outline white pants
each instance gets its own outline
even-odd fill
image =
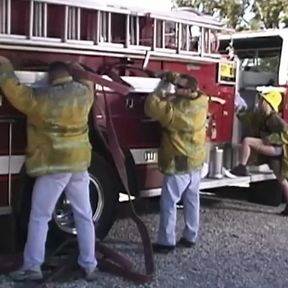
[[[173,246],[176,245],[176,237],[175,232],[177,216],[177,203],[183,198],[185,227],[183,233],[183,237],[189,241],[194,242],[196,241],[198,235],[199,225],[200,204],[199,195],[199,188],[201,177],[201,168],[200,170],[196,170],[186,174],[166,175],[164,178],[160,203],[160,220],[158,236],[158,244]]]
[[[89,194],[89,176],[87,171],[76,173],[63,173],[41,176],[37,178],[34,187],[32,197],[32,205],[28,229],[28,236],[24,251],[24,268],[36,270],[40,270],[45,257],[45,246],[48,229],[48,225],[57,202],[65,188],[65,195],[71,204],[76,226],[80,253],[78,259],[79,265],[85,269],[93,269],[97,264],[95,256],[95,232],[92,217],[92,213]]]

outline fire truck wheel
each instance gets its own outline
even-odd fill
[[[93,215],[93,222],[95,223],[96,237],[101,240],[105,238],[114,223],[117,213],[119,194],[118,178],[112,168],[107,161],[95,153],[93,153],[92,156],[91,165],[89,169],[90,183],[90,198]],[[76,235],[76,230],[71,208],[70,203],[66,200],[64,192],[57,204],[52,217],[51,230],[59,237],[63,239],[69,235]]]
[[[105,238],[113,224],[117,214],[118,201],[119,195],[119,181],[110,165],[101,157],[93,152],[91,164],[89,169],[90,183],[90,197],[93,214],[93,220],[95,224],[96,236],[99,240]],[[13,207],[15,219],[17,227],[19,244],[22,248],[26,240],[29,217],[31,206],[31,201],[32,191],[35,179],[28,177],[23,168],[22,170],[21,181],[21,186],[15,191],[13,199]],[[76,235],[76,231],[72,214],[71,206],[65,197],[64,192],[58,202],[52,216],[52,220],[50,224],[48,236],[48,246],[52,246],[57,245],[68,237]]]

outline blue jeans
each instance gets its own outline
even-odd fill
[[[160,220],[158,236],[158,243],[164,245],[176,245],[176,238],[175,231],[177,216],[177,203],[183,198],[184,211],[185,227],[183,233],[183,237],[189,241],[194,242],[196,241],[198,235],[199,225],[200,203],[199,188],[201,177],[201,168],[200,170],[196,170],[186,174],[166,175],[164,178],[160,203]]]
[[[32,197],[32,205],[28,229],[28,236],[24,251],[24,261],[23,268],[35,270],[40,270],[45,257],[45,245],[48,229],[48,223],[51,218],[57,202],[65,188],[65,194],[67,199],[71,204],[76,227],[80,253],[78,259],[79,265],[85,269],[93,269],[98,265],[95,256],[95,232],[92,217],[92,213],[89,194],[89,176],[87,171],[76,173],[61,173],[42,176],[37,178],[34,187]]]

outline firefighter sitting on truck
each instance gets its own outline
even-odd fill
[[[20,111],[27,115],[28,137],[26,164],[26,170],[29,175],[36,178],[32,198],[32,205],[29,222],[27,239],[24,250],[23,265],[21,269],[11,273],[11,278],[16,281],[26,281],[39,280],[43,278],[41,266],[44,261],[46,240],[49,221],[56,204],[64,189],[67,198],[71,204],[78,233],[79,247],[80,254],[77,262],[83,269],[87,280],[93,280],[97,278],[97,262],[95,256],[95,234],[89,195],[89,177],[87,169],[90,164],[91,152],[91,147],[88,136],[88,115],[93,102],[93,84],[86,81],[74,81],[67,66],[61,62],[54,62],[49,67],[49,86],[34,88],[21,84],[13,71],[13,67],[8,59],[0,56],[0,87],[10,103]],[[75,70],[77,64],[72,66]]]
[[[279,107],[282,101],[282,97],[280,92],[273,90],[266,93],[262,93],[260,98],[259,109],[255,111],[250,111],[242,113],[240,112],[238,116],[245,126],[246,124],[253,128],[256,133],[256,137],[245,137],[242,142],[242,151],[240,160],[240,164],[232,169],[231,173],[237,176],[249,176],[247,164],[251,155],[251,149],[263,156],[268,156],[268,163],[272,160],[278,160],[273,163],[272,167],[283,190],[284,196],[287,204],[284,210],[280,214],[284,216],[288,216],[288,180],[287,182],[288,174],[288,126],[278,113],[279,111]],[[281,164],[275,166],[277,162]]]
[[[167,72],[162,75],[160,83],[152,95],[148,96],[145,103],[145,113],[152,118],[160,122],[162,129],[162,139],[159,151],[159,167],[161,171],[165,175],[162,190],[160,205],[160,222],[158,234],[158,242],[153,244],[153,250],[157,253],[167,253],[173,250],[176,245],[176,238],[175,231],[177,210],[176,205],[182,198],[184,206],[185,224],[182,238],[178,241],[177,246],[188,247],[192,247],[195,243],[198,235],[199,223],[199,188],[201,176],[201,169],[206,156],[206,149],[205,145],[206,137],[206,131],[205,127],[208,109],[208,98],[197,89],[197,80],[191,76]],[[166,87],[172,84],[175,86],[175,93],[169,94]]]

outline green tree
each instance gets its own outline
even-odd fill
[[[246,9],[249,7],[251,0],[194,0],[177,0],[178,6],[193,7],[200,10],[205,13],[212,14],[221,16],[219,17],[226,22],[228,27],[235,28],[240,27],[243,22]]]
[[[264,27],[267,28],[280,28],[281,26],[288,27],[288,4],[287,0],[255,0],[254,4],[253,5],[253,11],[255,14],[255,19],[263,23]]]
[[[288,27],[288,0],[216,0],[175,0],[179,6],[186,6],[193,7],[209,14],[219,15],[221,19],[226,21],[227,26],[241,30],[243,27],[255,30],[263,28],[273,28]],[[254,13],[254,18],[248,22],[244,19],[248,12]]]

